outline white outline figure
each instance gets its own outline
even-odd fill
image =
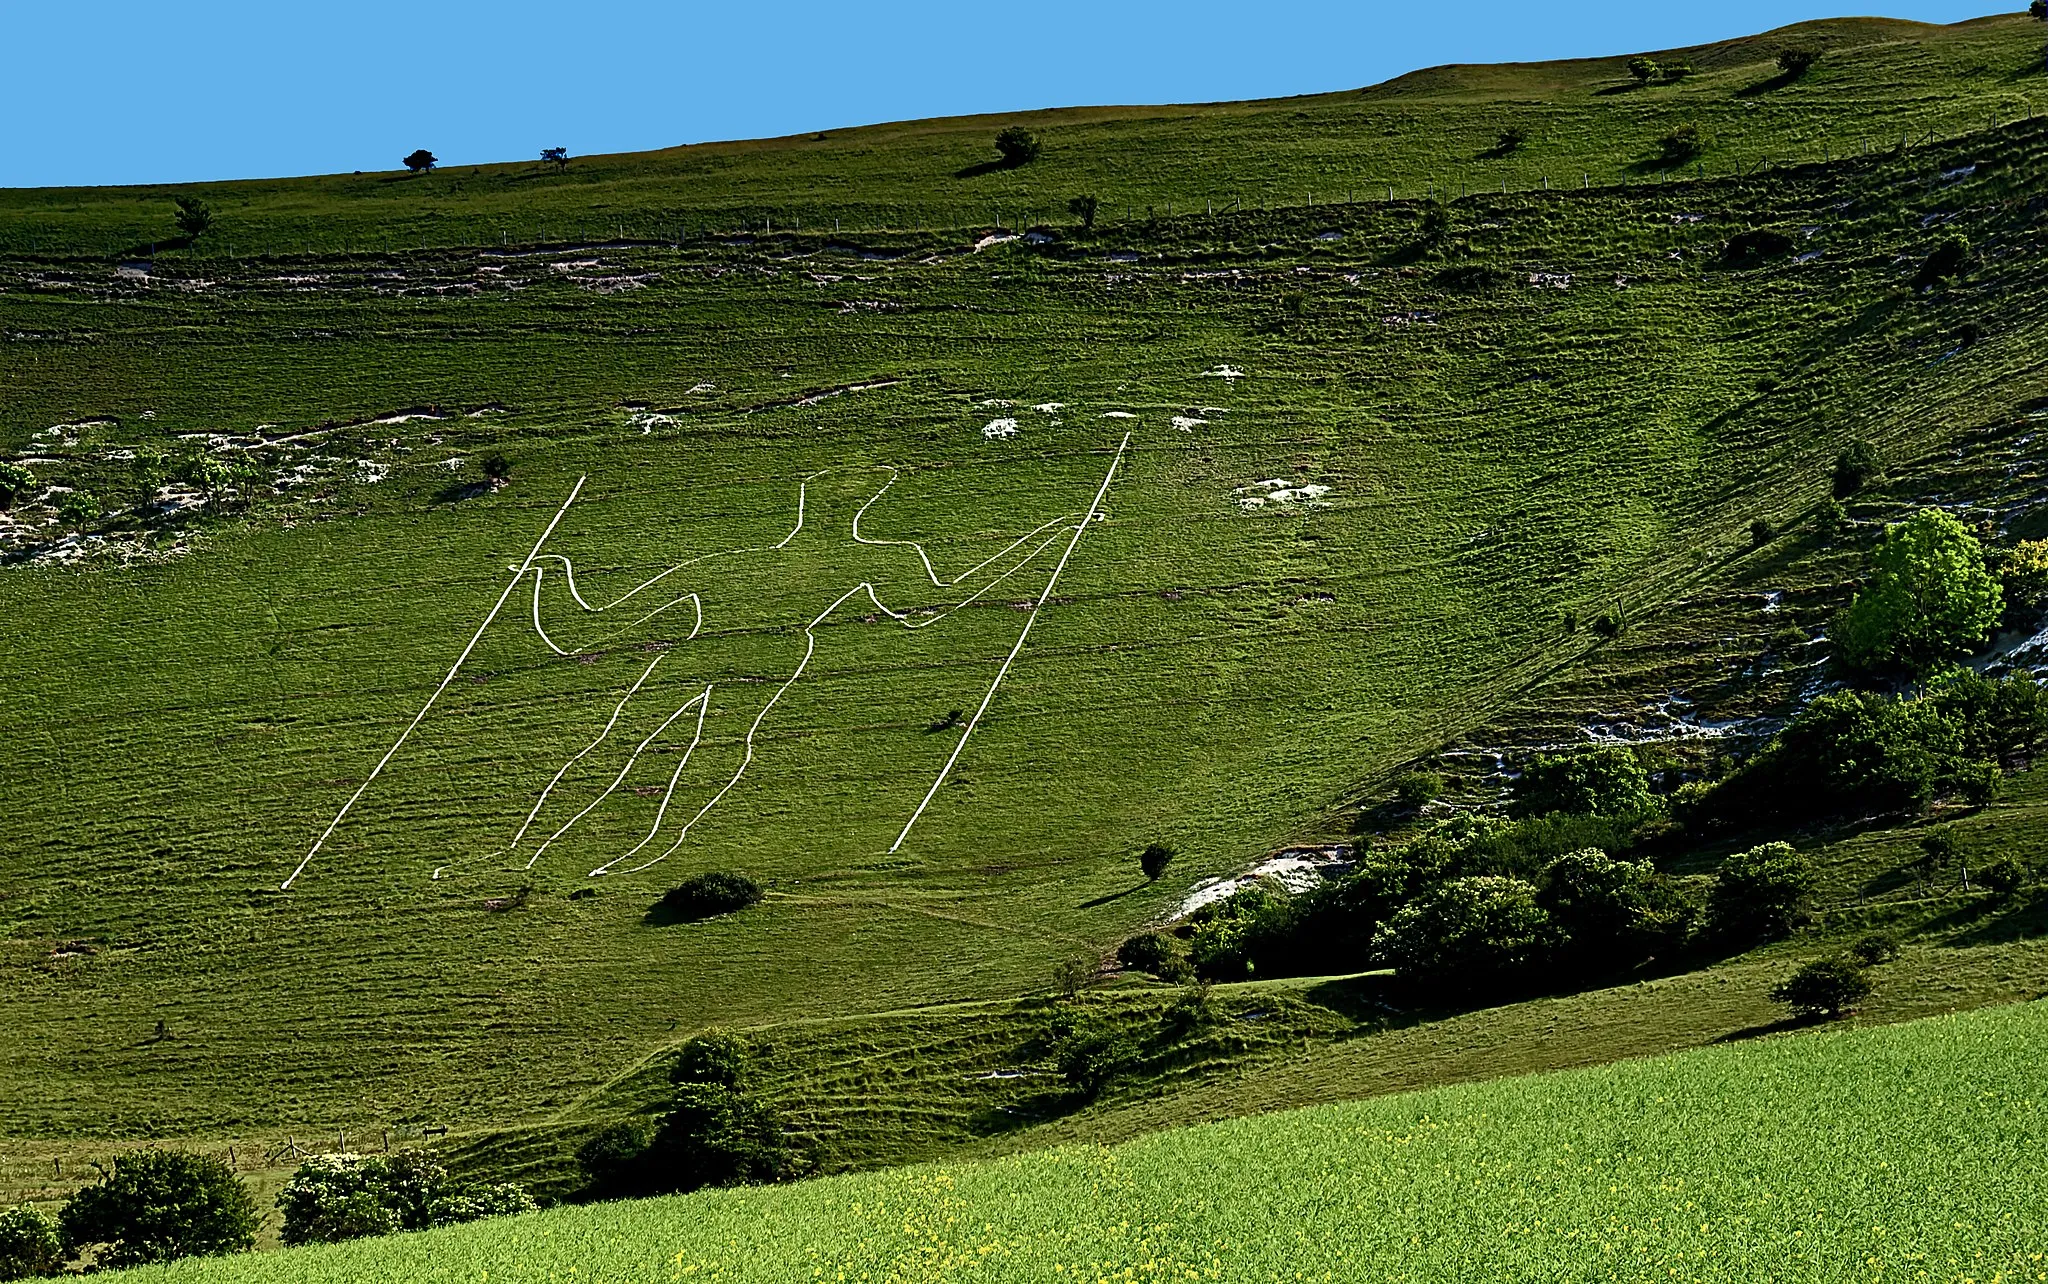
[[[636,845],[589,871],[591,877],[643,871],[679,851],[691,830],[738,784],[754,761],[756,736],[770,713],[807,670],[817,648],[816,629],[846,602],[864,592],[876,609],[907,629],[922,629],[977,601],[1017,574],[1063,537],[1067,542],[1049,578],[1032,602],[1024,625],[942,768],[888,850],[898,851],[941,788],[1022,650],[1041,609],[1053,593],[1088,524],[1105,516],[1100,507],[1121,465],[1132,434],[1126,432],[1085,514],[1052,518],[951,579],[940,578],[921,542],[867,538],[860,530],[861,517],[899,480],[900,470],[888,465],[870,466],[890,476],[855,512],[851,528],[854,541],[871,546],[906,546],[915,551],[932,585],[954,588],[1029,544],[1023,555],[968,596],[923,619],[915,619],[882,603],[872,582],[864,580],[843,593],[805,626],[805,651],[795,669],[756,714],[746,734],[740,766],[679,830],[671,843],[660,855],[623,869],[617,868],[647,848],[661,832],[682,774],[700,743],[713,689],[709,684],[677,708],[637,745],[611,783],[536,847],[522,868],[530,870],[545,851],[619,788],[646,749],[694,705],[698,711],[694,732],[669,781],[649,832]],[[603,606],[593,606],[579,591],[570,558],[541,551],[580,493],[587,477],[580,477],[563,504],[514,575],[447,675],[280,887],[288,890],[439,700],[520,583],[530,573],[534,577],[532,627],[545,646],[561,657],[583,653],[562,647],[547,633],[540,616],[544,563],[557,562],[571,598],[586,613],[607,613],[684,569],[720,558],[784,549],[805,528],[808,485],[822,476],[868,466],[848,466],[811,473],[799,481],[796,525],[776,544],[739,548],[688,559],[662,571]],[[608,739],[625,710],[665,657],[659,654],[622,697],[596,737],[558,768],[504,852],[512,853],[526,837],[550,797],[569,771]],[[699,636],[704,624],[704,606],[697,592],[677,596],[592,643],[597,646],[688,601],[696,616],[685,642]]]

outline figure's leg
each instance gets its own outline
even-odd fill
[[[708,705],[709,687],[668,715],[655,729],[638,744],[608,784],[581,809],[555,830],[537,847],[524,868],[531,869],[545,851],[598,807],[622,785],[644,752],[678,720],[694,706],[699,707],[698,731],[701,735],[702,709]],[[693,739],[690,747],[693,751],[697,742]]]

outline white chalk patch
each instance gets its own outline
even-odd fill
[[[437,421],[450,417],[443,414],[428,412],[402,412],[370,420],[371,425],[395,425],[418,421]]]
[[[1049,234],[1034,230],[1025,233],[1023,239],[1027,244],[1036,245],[1048,244],[1057,239]]]
[[[1054,414],[1064,408],[1065,403],[1049,402],[1035,405],[1031,408],[1042,414]]]
[[[1137,263],[1141,257],[1135,252],[1114,252],[1107,256],[1108,261],[1119,263]]]
[[[1529,274],[1528,283],[1531,287],[1561,290],[1568,290],[1572,285],[1573,277],[1570,273],[1537,272]]]
[[[1196,884],[1174,913],[1173,919],[1182,919],[1209,905],[1216,904],[1249,887],[1269,879],[1295,893],[1306,891],[1324,881],[1327,876],[1349,864],[1341,847],[1278,854],[1234,877],[1209,879]]]
[[[1108,419],[1134,419],[1138,417],[1134,413],[1125,411],[1109,411],[1102,414],[1098,417]]]
[[[982,431],[986,439],[1005,439],[1015,436],[1019,430],[1018,420],[1012,418],[998,418],[985,425]]]
[[[1011,400],[995,398],[989,398],[976,403],[979,408],[1000,409],[1011,409],[1015,403]]]
[[[695,395],[709,393],[716,390],[716,385],[708,383],[699,383],[688,389],[686,395]]]
[[[1327,242],[1341,241],[1345,238],[1343,232],[1331,230],[1320,233],[1314,238],[1318,241]]]
[[[356,460],[352,480],[362,484],[377,484],[388,478],[390,470],[388,465],[368,460]]]
[[[1225,363],[1213,369],[1201,372],[1202,377],[1214,377],[1232,381],[1244,377],[1244,372]]]
[[[1184,432],[1191,432],[1196,427],[1206,425],[1209,421],[1205,419],[1187,416],[1175,416],[1170,420],[1173,427]]]
[[[1018,240],[1018,236],[1014,234],[992,234],[983,237],[975,243],[973,248],[977,252],[998,245]]]

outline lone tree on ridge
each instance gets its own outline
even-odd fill
[[[558,170],[566,170],[570,159],[567,147],[552,147],[542,149],[540,156],[542,162],[554,165]]]
[[[1036,160],[1041,152],[1041,144],[1032,133],[1017,125],[1003,129],[996,137],[995,146],[1002,159],[1002,165],[1006,168],[1016,168]]]
[[[188,239],[195,240],[213,226],[215,217],[211,207],[201,199],[185,195],[180,195],[173,198],[176,207],[175,222]]]
[[[402,159],[407,169],[415,173],[430,172],[438,162],[438,158],[429,150],[422,148],[414,151]]]

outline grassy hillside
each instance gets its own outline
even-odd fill
[[[2036,909],[1905,886],[1912,831],[1807,839],[1830,870],[1829,920],[1786,952],[1672,985],[1520,1010],[1497,1027],[1527,1033],[1408,1075],[1350,1071],[1475,1019],[1411,1012],[1391,1031],[1338,990],[1194,1059],[1158,1100],[977,1129],[976,1114],[1018,1104],[958,1077],[1007,1068],[1054,966],[1170,913],[1201,882],[1291,843],[1344,841],[1389,773],[1425,753],[1473,755],[1662,726],[1649,713],[1678,692],[1730,716],[1782,715],[1820,674],[1776,635],[1817,632],[1857,571],[1810,527],[1836,451],[1853,436],[1880,446],[1891,485],[1858,502],[1869,521],[1939,498],[2038,535],[2038,463],[2028,444],[2047,384],[2037,176],[2048,129],[1982,109],[2026,92],[2040,32],[2016,18],[1946,28],[1848,22],[1696,52],[1681,84],[1606,93],[1612,63],[1439,70],[1370,93],[1276,105],[1064,116],[1039,167],[984,177],[1172,176],[1183,145],[1286,177],[1395,147],[1359,113],[1407,113],[1411,195],[1425,174],[1468,173],[1435,231],[1416,200],[1166,215],[986,244],[896,217],[889,233],[836,238],[805,212],[803,231],[591,248],[545,219],[692,218],[727,227],[762,191],[829,190],[829,173],[861,176],[846,209],[904,209],[919,186],[972,162],[990,121],[881,128],[869,135],[580,162],[560,180],[507,170],[252,184],[218,192],[219,241],[118,268],[106,254],[152,235],[160,194],[0,192],[0,448],[54,488],[91,489],[110,510],[65,535],[58,489],[0,522],[0,1130],[7,1192],[60,1195],[85,1161],[146,1137],[236,1147],[277,1165],[288,1141],[451,1128],[492,1162],[559,1171],[564,1136],[627,1109],[664,1050],[711,1025],[767,1030],[785,1048],[783,1092],[846,1167],[1691,1045],[1769,1020],[1758,994],[1799,953],[1876,914],[1921,937],[1878,1012],[1895,1018],[2041,992]],[[1747,146],[1885,134],[1906,118],[1969,132],[1931,144],[1725,177],[1742,151],[1712,145],[1700,170],[1542,190],[1547,154],[1615,179],[1684,105]],[[151,455],[197,454],[250,469],[246,506],[144,522],[136,510]],[[649,913],[683,875],[734,868],[764,881],[768,898],[746,914],[675,925]],[[594,604],[664,579],[703,607],[632,620],[583,614],[554,561],[513,578],[559,513],[547,554],[569,558]],[[2039,845],[2037,781],[1965,821],[1976,841]],[[648,833],[716,801],[663,864],[591,879]],[[1552,119],[1530,155],[1483,168],[1506,103]],[[1953,288],[1909,284],[1941,238],[1967,235],[1972,269]],[[1754,91],[1788,42],[1830,46],[1809,77]],[[1725,259],[1745,231],[1778,230],[1795,251],[1760,263]],[[546,852],[514,840],[538,802],[538,835],[607,798]],[[1612,644],[1559,622],[1618,608],[1634,623]],[[1012,578],[935,586],[912,549],[948,579],[993,557]],[[1157,885],[1133,854],[1167,840],[1185,853]],[[288,893],[279,888],[358,789],[364,791]]]
[[[1731,1044],[1686,1054],[1171,1131],[1120,1147],[1064,1147],[995,1163],[914,1168],[784,1187],[582,1207],[388,1239],[137,1272],[123,1278],[207,1281],[408,1279],[773,1280],[1361,1279],[1823,1280],[2044,1278],[2037,1231],[2048,1211],[2031,1159],[2047,1141],[2035,1070],[2048,1030],[2038,1004],[1880,1029]]]
[[[0,192],[0,251],[55,257],[142,253],[174,238],[168,201],[173,191],[198,191],[218,206],[222,227],[204,245],[205,258],[625,239],[668,242],[766,227],[861,231],[1064,222],[1067,198],[1089,192],[1105,201],[1104,219],[1124,224],[1156,214],[1401,197],[1654,181],[1678,177],[1659,163],[1659,138],[1690,125],[1709,140],[1696,172],[1720,175],[1957,134],[2029,114],[2042,105],[2039,24],[2015,14],[1945,27],[1878,19],[1833,20],[1656,56],[1696,68],[1685,81],[1637,86],[1619,57],[1553,63],[1431,69],[1358,91],[1278,100],[1189,106],[1088,108],[898,123],[772,140],[705,144],[650,153],[579,158],[563,173],[534,161],[457,166],[417,179],[400,172],[202,185]],[[996,169],[993,134],[1018,122],[1041,135],[1045,156],[1020,170]],[[1778,53],[1794,46],[1824,53],[1807,76],[1788,81],[1774,65]],[[1495,147],[1504,127],[1524,129],[1529,144],[1505,157]]]

